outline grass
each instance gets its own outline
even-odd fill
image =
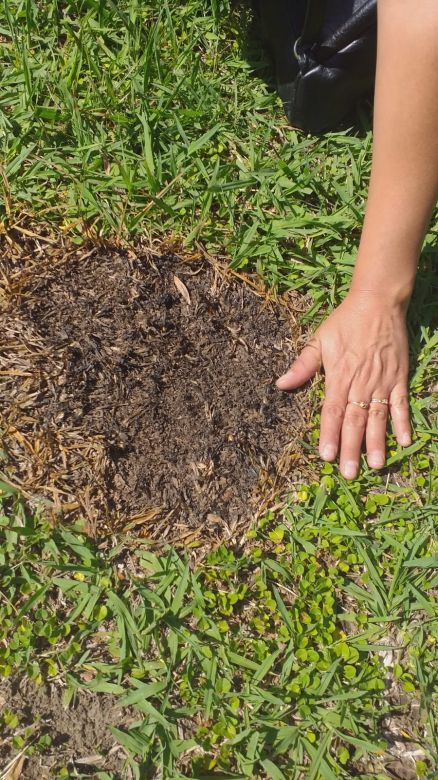
[[[6,210],[15,215],[22,208],[60,223],[61,229],[80,236],[158,234],[182,236],[188,246],[200,241],[209,251],[224,250],[239,269],[254,262],[269,281],[314,289],[344,287],[354,259],[370,163],[370,133],[363,139],[347,133],[310,140],[287,128],[279,104],[262,80],[251,77],[252,66],[240,55],[245,44],[245,9],[229,15],[225,3],[216,3],[216,13],[209,11],[209,3],[191,2],[180,8],[174,3],[151,4],[134,1],[119,4],[67,3],[60,9],[56,3],[44,3],[44,10],[30,3],[7,4],[1,31],[5,37],[3,83],[4,177]]]
[[[97,546],[79,528],[51,528],[40,513],[32,513],[6,484],[1,485],[5,513],[0,520],[0,674],[27,674],[40,684],[47,678],[63,682],[67,704],[80,687],[117,696],[137,711],[137,723],[113,734],[126,751],[126,777],[215,777],[329,780],[340,777],[386,778],[393,747],[383,736],[382,717],[403,714],[412,727],[411,741],[420,752],[406,762],[419,779],[438,777],[437,710],[437,540],[434,525],[437,482],[431,393],[438,342],[432,331],[432,261],[437,253],[437,219],[428,232],[410,318],[412,416],[416,435],[412,447],[402,453],[391,438],[388,473],[379,477],[364,466],[359,479],[347,485],[334,466],[320,466],[320,482],[296,487],[288,497],[286,509],[268,514],[250,533],[242,550],[216,549],[194,571],[187,556],[170,549],[156,555],[144,544],[125,537]],[[370,167],[371,136],[363,119],[362,129],[309,138],[287,127],[277,100],[265,85],[265,66],[248,40],[248,11],[242,8],[230,12],[226,2],[121,2],[8,0],[0,11],[1,60],[0,129],[2,133],[3,231],[26,229],[28,218],[46,221],[77,242],[108,237],[128,241],[138,234],[184,243],[186,249],[222,254],[237,269],[255,269],[271,286],[306,290],[314,300],[306,318],[316,320],[341,299],[348,286],[361,227]],[[39,724],[21,724],[11,702],[2,716],[3,731],[12,751],[45,752],[51,748]],[[79,767],[59,765],[55,777],[87,777]],[[319,428],[317,418],[306,445],[314,453]],[[92,776],[102,780],[111,776],[96,769]],[[410,714],[419,705],[419,722]]]
[[[67,704],[79,688],[115,695],[138,711],[138,721],[127,731],[114,730],[135,777],[351,777],[384,777],[385,740],[378,736],[378,724],[387,712],[407,710],[399,695],[422,703],[422,720],[412,738],[424,751],[417,765],[418,777],[429,777],[437,752],[435,719],[437,623],[433,595],[438,583],[432,538],[434,507],[428,500],[428,487],[388,491],[379,476],[373,478],[373,490],[364,501],[362,482],[347,484],[326,466],[320,483],[304,487],[281,515],[269,513],[256,528],[249,531],[245,549],[237,553],[222,547],[212,552],[202,566],[192,571],[186,557],[170,549],[159,556],[126,538],[97,549],[80,528],[52,528],[41,518],[28,516],[18,496],[11,501],[14,509],[1,519],[3,600],[1,609],[2,643],[0,666],[3,675],[20,668],[37,681],[63,679]],[[39,734],[37,724],[13,743],[17,749]],[[412,461],[421,473],[429,473],[430,461],[417,454]],[[365,771],[364,755],[373,757],[373,775]]]

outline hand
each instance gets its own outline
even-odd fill
[[[277,380],[278,389],[293,390],[306,382],[323,366],[325,373],[325,400],[322,408],[319,450],[322,459],[333,461],[340,449],[340,468],[344,478],[353,479],[358,473],[362,443],[365,436],[368,465],[373,468],[382,468],[385,464],[385,444],[388,409],[391,415],[397,441],[402,447],[411,444],[408,396],[408,346],[406,326],[406,306],[399,303],[392,303],[389,294],[352,290],[346,298],[323,323],[288,371]],[[368,410],[355,405],[351,401],[370,403]],[[388,405],[371,401],[371,399],[388,399]]]

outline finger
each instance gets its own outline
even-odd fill
[[[341,444],[340,467],[341,472],[346,479],[354,479],[357,475],[359,467],[361,447],[367,425],[368,411],[350,402],[347,404],[342,427],[341,436]]]
[[[287,372],[278,379],[276,383],[277,387],[282,390],[292,390],[302,385],[315,375],[321,365],[321,351],[319,341],[315,338],[304,348],[300,355]]]
[[[407,388],[406,384],[400,383],[393,388],[390,397],[390,411],[394,433],[398,442],[401,446],[406,447],[410,445],[412,441],[411,433],[411,429],[409,417],[409,404]]]
[[[335,459],[339,448],[339,440],[344,418],[348,394],[348,385],[343,389],[339,384],[335,384],[329,375],[326,380],[326,391],[321,413],[319,450],[321,458],[330,462]]]
[[[367,460],[370,467],[376,469],[384,468],[386,457],[386,434],[388,415],[388,405],[377,401],[371,401],[368,413],[368,417],[366,431],[366,438]],[[388,399],[388,393],[381,391],[373,393],[373,398],[382,399]]]

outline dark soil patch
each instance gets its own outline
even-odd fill
[[[0,744],[0,772],[18,752],[12,745],[13,735],[21,736],[27,745],[32,744],[37,745],[41,736],[50,735],[51,744],[36,750],[25,761],[20,777],[24,780],[43,780],[57,776],[56,770],[66,766],[71,770],[75,769],[83,775],[94,777],[98,771],[113,772],[116,778],[123,777],[124,753],[109,730],[109,726],[123,729],[136,719],[111,695],[79,691],[68,709],[64,704],[62,686],[53,683],[37,685],[25,677],[0,680],[0,717],[7,708],[20,718],[18,725],[3,732]]]
[[[303,426],[304,393],[298,397],[277,392],[273,381],[295,354],[298,334],[289,297],[281,306],[209,264],[200,260],[184,261],[171,254],[96,249],[74,253],[67,259],[47,251],[30,272],[25,266],[9,300],[7,327],[14,343],[3,361],[16,372],[3,387],[11,413],[8,421],[32,442],[33,455],[18,436],[8,448],[17,481],[47,495],[63,508],[76,505],[91,518],[99,516],[154,528],[154,535],[202,529],[208,536],[229,534],[252,517],[263,490],[272,490],[284,465],[284,453],[297,453],[296,437]]]

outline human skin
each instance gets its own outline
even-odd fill
[[[406,317],[423,240],[438,194],[438,0],[378,0],[378,44],[374,117],[373,161],[366,212],[352,283],[345,299],[322,324],[287,372],[276,381],[280,390],[293,390],[304,384],[323,367],[325,374],[325,398],[322,409],[319,451],[323,460],[332,461],[339,455],[341,473],[348,479],[356,478],[359,468],[361,447],[365,438],[368,465],[378,469],[385,465],[385,445],[388,409],[398,443],[405,447],[411,443],[408,395],[408,348]],[[389,399],[389,406],[372,401],[368,409],[361,408],[350,401],[370,402],[372,398]]]

